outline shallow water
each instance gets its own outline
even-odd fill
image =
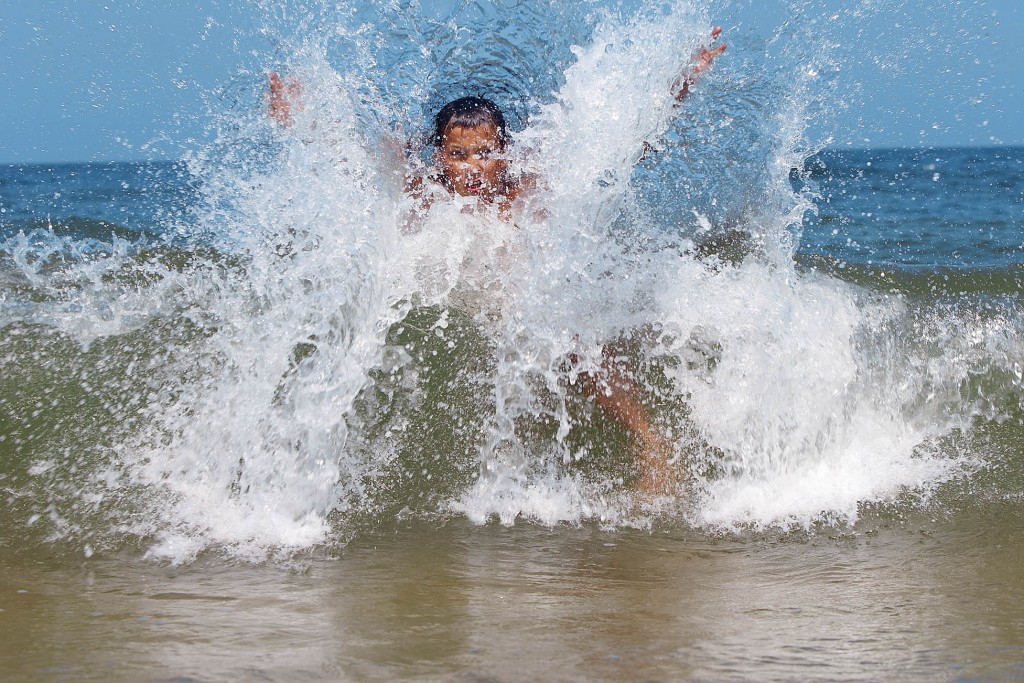
[[[692,532],[608,532],[589,527],[479,526],[456,520],[440,526],[418,523],[369,534],[328,555],[318,553],[296,560],[292,568],[229,563],[207,557],[178,568],[161,567],[130,557],[98,557],[76,563],[42,556],[5,557],[0,566],[0,638],[5,680],[269,680],[667,681],[672,680],[1020,680],[1024,675],[1024,529],[1019,500],[934,520],[926,516],[839,532],[715,538]]]

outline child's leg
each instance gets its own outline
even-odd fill
[[[637,459],[641,474],[637,487],[644,493],[655,495],[671,493],[677,482],[675,473],[668,461],[672,454],[671,446],[652,424],[646,408],[639,399],[640,391],[630,377],[624,364],[615,358],[611,349],[606,346],[602,352],[601,370],[597,373],[584,373],[580,375],[584,391],[589,395],[593,395],[598,405],[630,431],[639,444]]]

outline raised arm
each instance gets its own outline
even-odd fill
[[[675,92],[675,99],[677,103],[681,102],[688,93],[691,86],[698,80],[702,73],[708,70],[716,58],[726,50],[726,43],[711,47],[702,47],[697,56],[696,63],[689,72],[682,76],[674,83],[672,88]],[[720,26],[715,26],[711,33],[712,45],[718,39],[722,30]]]
[[[726,50],[727,45],[723,43],[712,47],[702,47],[696,56],[694,66],[687,72],[679,77],[673,84],[671,90],[674,94],[675,106],[679,105],[688,93],[691,86],[698,80],[701,75],[711,67],[715,59]],[[642,150],[638,160],[643,160],[656,150],[649,141],[644,141]],[[710,36],[713,44],[719,37],[722,30],[720,26],[715,26],[711,32]]]
[[[300,98],[302,90],[301,83],[293,78],[287,81],[275,72],[269,72],[269,91],[267,95],[268,109],[268,115],[282,125],[286,127],[291,124],[291,112],[294,106],[294,111],[301,111],[303,107]]]

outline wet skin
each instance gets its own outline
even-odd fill
[[[507,164],[501,156],[504,148],[497,129],[493,124],[487,123],[474,127],[453,126],[446,131],[437,154],[437,161],[441,171],[441,180],[449,191],[464,196],[477,196],[489,202],[500,196],[508,196],[510,189],[506,174]]]

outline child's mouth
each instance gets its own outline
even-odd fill
[[[478,194],[482,189],[482,180],[471,180],[466,182],[465,186],[467,191],[472,194]]]

